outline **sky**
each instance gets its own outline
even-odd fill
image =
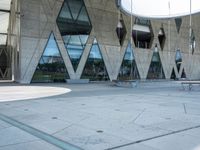
[[[126,12],[131,13],[137,16],[148,18],[167,18],[178,17],[188,15],[190,14],[190,0],[121,0],[121,6]],[[200,12],[200,0],[191,0],[191,12],[194,13]],[[132,5],[132,10],[131,7],[131,3]]]

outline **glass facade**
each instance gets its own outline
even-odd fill
[[[119,80],[131,80],[138,79],[140,78],[139,74],[135,60],[135,58],[132,47],[130,41],[129,43],[126,50],[122,63],[118,77]]]
[[[182,58],[180,49],[179,48],[176,52],[175,59],[175,61],[178,72],[179,74],[181,66],[182,62]]]
[[[8,57],[5,51],[5,49],[0,49],[0,79],[6,79],[8,71],[8,68],[7,70],[8,67]]]
[[[181,78],[186,78],[186,74],[184,68],[181,75]]]
[[[116,30],[117,35],[121,46],[122,46],[127,32],[125,26],[124,22],[122,18],[122,14],[120,17],[121,17],[119,21],[118,22]]]
[[[195,37],[193,29],[191,31],[190,44],[191,49],[192,53],[193,55],[194,53],[196,44]]]
[[[72,63],[75,72],[77,68],[81,57],[86,45],[87,41],[88,38],[91,31],[92,27],[86,8],[83,0],[64,0],[64,2],[58,17],[57,20],[57,24],[64,42],[66,48]]]
[[[181,78],[186,78],[186,76],[184,68],[183,67],[182,73],[180,72],[181,70],[182,61],[182,57],[180,49],[179,48],[176,52],[175,59],[175,61],[178,73],[180,74],[181,73]]]
[[[152,45],[152,43],[154,36],[152,29],[150,20],[138,18],[136,18],[135,21],[133,28],[132,35],[134,42],[136,47],[141,48],[150,49]]]
[[[90,79],[90,81],[104,81],[109,80],[109,78],[104,61],[101,54],[99,46],[96,39],[95,39],[91,48],[88,58],[86,62],[85,67],[82,74],[81,78],[84,79]]]
[[[165,79],[164,70],[163,72],[162,64],[160,58],[159,52],[154,52],[152,58],[150,66],[147,77],[147,79]]]
[[[47,43],[46,47],[42,56],[37,67],[32,79],[32,82],[65,82],[69,77],[67,70],[62,57],[59,50],[54,36],[52,32]]]
[[[142,18],[144,19],[140,18],[136,18],[135,20],[135,24],[147,26],[151,26],[151,24],[150,20],[146,19]]]
[[[161,49],[163,50],[166,38],[165,33],[163,28],[160,28],[160,30],[158,36],[159,41]]]
[[[182,23],[182,19],[180,18],[176,18],[175,21],[176,26],[177,30],[178,34],[179,33]]]
[[[174,69],[175,68],[173,68],[170,79],[175,79],[173,80],[177,79],[176,76]]]

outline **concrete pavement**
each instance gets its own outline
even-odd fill
[[[43,139],[39,136],[35,134],[35,130],[54,138],[70,144],[81,149],[88,150],[109,150],[107,149],[125,150],[197,150],[200,145],[200,86],[195,86],[192,91],[183,90],[179,82],[170,82],[148,82],[142,83],[136,88],[126,88],[114,87],[107,83],[100,84],[96,83],[92,84],[77,84],[73,85],[65,84],[33,84],[32,86],[42,87],[47,86],[55,88],[66,88],[71,90],[71,92],[55,96],[16,101],[0,102],[0,114],[14,121],[13,124],[6,120],[0,119],[0,150],[10,150],[23,149],[30,150],[34,149],[41,150],[48,149],[56,150],[61,148],[50,140]],[[32,131],[21,128],[14,123],[19,122],[27,128],[32,128]]]

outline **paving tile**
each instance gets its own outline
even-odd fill
[[[11,127],[11,125],[5,122],[0,120],[0,130]]]
[[[84,148],[82,149],[91,150],[102,150],[111,147],[115,145],[119,145],[124,144],[130,142],[129,140],[119,137],[109,134],[108,134],[104,131],[100,129],[98,130],[92,130],[82,127],[83,126],[74,125],[54,135],[56,137],[78,146]]]
[[[87,150],[102,150],[111,147],[149,138],[168,133],[171,131],[181,130],[200,125],[200,92],[195,90],[191,92],[180,90],[180,83],[176,82],[169,82],[152,83],[144,82],[137,88],[124,88],[112,87],[106,84],[88,84],[84,85],[52,84],[41,84],[41,86],[66,87],[73,91],[64,95],[51,97],[41,98],[24,101],[4,102],[0,103],[0,113],[7,115],[14,119],[50,134],[54,134],[55,136],[75,145],[77,145]],[[199,129],[193,129],[172,135],[121,148],[121,150],[165,150],[192,150],[199,145],[200,133]],[[56,148],[42,142],[37,144],[38,139],[18,129],[0,121],[0,146],[9,149],[22,149],[30,144],[33,149],[40,149],[40,144],[43,149]],[[186,112],[185,112],[183,103],[186,105]],[[13,143],[14,147],[11,146]]]
[[[159,149],[153,148],[151,147],[146,145],[140,144],[133,144],[135,145],[131,145],[118,148],[115,150],[157,150]]]
[[[55,146],[45,142],[41,141],[38,140],[38,141],[27,142],[23,143],[19,143],[11,145],[7,145],[7,146],[0,147],[0,150],[62,150],[59,148],[55,147]]]
[[[200,138],[196,138],[192,136],[184,134],[185,133],[179,133],[181,134],[176,134],[167,136],[152,140],[144,142],[142,143],[144,144],[151,147],[162,150],[193,150],[200,145]]]
[[[35,137],[15,127],[8,127],[10,128],[6,128],[2,130],[0,130],[0,147],[8,145],[16,144],[20,143],[24,143],[36,140],[37,140],[39,139]]]

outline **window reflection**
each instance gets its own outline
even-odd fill
[[[161,27],[158,35],[158,39],[162,50],[164,49],[164,46],[166,38],[165,33],[163,27],[162,28]]]
[[[178,73],[180,74],[181,73],[181,78],[186,78],[185,70],[183,68],[182,73],[181,72],[182,58],[181,51],[179,48],[176,52],[175,59],[175,61]]]
[[[160,58],[159,52],[154,52],[152,58],[150,66],[147,77],[147,79],[165,79],[165,76],[163,71],[162,64]]]
[[[92,81],[102,81],[109,80],[109,78],[104,61],[101,54],[98,43],[97,43],[96,39],[95,39],[92,46],[91,51],[90,50],[89,56],[85,65],[85,67],[83,71],[82,76],[81,78],[84,79],[90,79]]]
[[[190,46],[192,53],[193,55],[194,53],[194,52],[196,44],[195,37],[193,29],[191,29],[191,33],[190,42]]]
[[[186,78],[186,74],[184,68],[181,75],[181,78]]]
[[[172,79],[176,80],[177,79],[174,68],[173,68],[170,79]]]
[[[179,33],[182,23],[182,19],[180,18],[175,18],[175,22],[177,31]]]
[[[139,76],[139,74],[135,60],[134,54],[132,48],[130,41],[129,43],[126,50],[123,60],[120,70],[118,77],[118,79],[123,80],[132,80],[141,78]]]
[[[182,62],[182,58],[180,49],[179,48],[176,52],[175,60],[177,69],[179,73],[181,66]]]
[[[33,77],[32,82],[65,82],[65,80],[69,78],[69,76],[62,57],[61,56],[61,55],[54,37],[53,33],[51,33],[49,40],[48,39],[47,45],[41,58],[35,72]]]
[[[88,38],[92,28],[90,20],[84,3],[83,0],[65,0],[58,17],[57,20],[58,27],[61,33],[65,46],[67,50],[73,66],[74,70],[76,70],[78,66],[80,59],[85,47]]]
[[[116,31],[119,41],[120,45],[122,46],[127,32],[125,26],[124,21],[122,17],[122,14],[120,14],[120,18],[117,25]]]
[[[8,77],[8,56],[5,50],[6,49],[1,48],[3,49],[0,48],[0,78],[1,80],[9,78]]]
[[[138,18],[136,18],[135,21],[132,32],[132,36],[136,47],[141,48],[150,49],[151,47],[154,36],[152,29],[150,20]]]

